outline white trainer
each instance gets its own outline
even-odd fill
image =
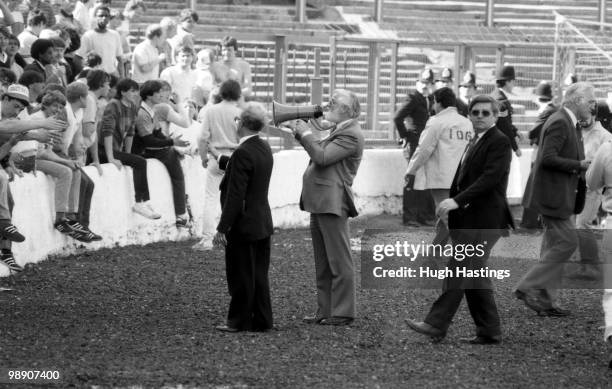
[[[135,213],[137,213],[146,218],[153,219],[159,219],[161,216],[158,214],[144,202],[139,202],[141,203],[136,203],[132,208]]]

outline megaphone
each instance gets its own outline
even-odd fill
[[[299,119],[303,119],[307,120],[313,118],[318,118],[323,116],[323,108],[319,105],[310,105],[294,106],[286,105],[273,101],[273,123],[278,126],[279,123]]]

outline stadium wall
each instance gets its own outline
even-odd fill
[[[21,178],[17,177],[10,185],[15,202],[13,213],[13,222],[26,237],[26,242],[13,244],[13,251],[18,264],[36,263],[52,255],[84,254],[88,250],[128,245],[140,245],[161,241],[178,241],[192,238],[187,229],[176,229],[170,180],[166,169],[158,160],[148,159],[148,177],[152,205],[163,217],[158,220],[149,220],[130,211],[135,199],[131,168],[123,167],[120,171],[110,164],[103,165],[103,176],[99,176],[95,168],[89,166],[84,168],[96,184],[92,200],[90,229],[104,237],[103,241],[84,244],[63,235],[53,229],[54,211],[53,180],[39,172],[36,176],[28,174]],[[383,213],[401,214],[403,175],[407,165],[401,151],[397,149],[365,150],[360,169],[353,185],[357,207],[361,215],[374,215]],[[274,154],[274,168],[270,186],[269,196],[275,227],[280,228],[304,227],[308,225],[308,214],[299,210],[299,201],[303,172],[308,162],[307,154],[302,150],[286,150]],[[194,231],[200,231],[206,175],[199,158],[186,157],[183,162],[186,181],[186,189],[195,220]],[[519,201],[528,176],[531,157],[530,150],[525,150],[520,160],[515,155],[512,163],[508,196],[514,204]],[[8,268],[0,265],[0,276],[9,275]]]

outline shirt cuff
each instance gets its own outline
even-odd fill
[[[297,133],[295,134],[295,138],[299,141],[304,137],[308,135],[312,135],[312,131],[308,130],[301,134]]]

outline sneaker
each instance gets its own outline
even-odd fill
[[[158,219],[161,218],[161,215],[157,213],[153,207],[152,206],[150,202],[151,201],[147,201],[146,203],[145,201],[145,206],[149,208],[149,209],[152,213],[154,215],[154,219]]]
[[[3,223],[0,227],[0,237],[7,239],[13,242],[22,242],[26,239],[25,238],[22,234],[21,235],[15,226],[9,222],[10,223],[4,224]]]
[[[62,220],[55,223],[54,226],[56,230],[77,240],[83,242],[88,243],[92,241],[86,234],[72,228],[69,220]]]
[[[20,272],[24,270],[19,264],[17,264],[11,252],[7,253],[4,253],[0,254],[0,261],[6,265],[12,273],[13,272]]]
[[[146,218],[153,219],[159,219],[161,216],[158,214],[147,204],[143,202],[139,202],[141,203],[137,203],[133,206],[133,210],[136,214],[137,213]]]
[[[101,236],[94,233],[87,227],[86,227],[79,222],[77,221],[69,221],[68,223],[73,230],[77,231],[86,236],[86,238],[90,241],[101,241],[102,237]]]
[[[213,246],[212,242],[208,240],[203,239],[197,243],[192,246],[192,250],[199,251],[206,251],[213,250]]]
[[[189,219],[187,217],[183,216],[178,216],[176,219],[176,223],[175,223],[177,228],[187,228],[189,223]]]

